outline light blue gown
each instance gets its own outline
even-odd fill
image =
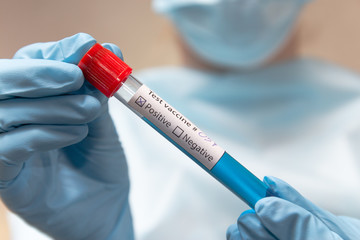
[[[299,59],[253,71],[225,73],[219,74],[181,67],[167,67],[155,68],[135,73],[134,75],[186,116],[247,168],[260,178],[266,175],[272,175],[283,179],[295,187],[314,203],[337,214],[360,218],[360,164],[360,78],[358,74],[332,64],[312,59]],[[133,113],[113,98],[110,102],[110,109],[125,149],[130,170],[131,186],[131,203],[137,237],[141,240],[176,239],[188,240],[197,239],[225,239],[226,227],[235,222],[241,212],[249,207],[194,163]]]

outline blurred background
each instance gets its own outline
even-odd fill
[[[138,70],[150,67],[168,65],[179,65],[184,63],[181,51],[178,47],[178,40],[176,34],[171,25],[166,19],[153,13],[151,7],[151,1],[131,0],[133,1],[115,0],[96,1],[92,0],[78,0],[74,1],[66,0],[59,1],[43,0],[21,1],[17,0],[9,1],[3,1],[0,10],[0,58],[11,58],[20,47],[36,42],[55,41],[79,32],[85,32],[90,34],[100,42],[111,42],[116,44],[122,49],[125,59],[129,65]],[[307,6],[300,18],[298,25],[298,50],[300,55],[320,58],[360,72],[360,28],[358,24],[360,20],[360,0],[317,0]],[[0,240],[6,240],[11,239],[6,218],[6,208],[0,203]]]
[[[16,0],[14,1],[4,1],[0,10],[0,58],[11,58],[16,51],[21,47],[31,43],[40,42],[55,41],[79,32],[85,32],[90,34],[101,43],[110,42],[117,44],[122,50],[128,64],[138,69],[151,66],[167,64],[179,64],[179,54],[176,50],[176,45],[170,24],[167,20],[153,13],[151,9],[151,1],[131,0],[133,1],[117,0],[96,1],[94,0],[79,0],[73,1],[69,0],[57,1],[40,0],[24,1]]]
[[[117,44],[122,50],[127,62],[136,69],[162,65],[181,64],[181,53],[177,47],[176,37],[170,23],[164,18],[152,12],[151,7],[151,1],[131,0],[133,1],[117,0],[96,1],[92,0],[60,1],[38,0],[26,1],[15,0],[11,1],[3,1],[0,11],[0,58],[11,58],[18,48],[31,43],[40,42],[55,41],[79,32],[85,32],[90,34],[100,42],[111,42]],[[302,55],[309,55],[325,59],[353,69],[360,70],[360,62],[358,56],[360,52],[360,29],[358,25],[360,4],[359,0],[347,0],[343,1],[331,0],[314,0],[302,13],[299,23],[299,50]]]

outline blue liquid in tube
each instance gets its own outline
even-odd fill
[[[194,157],[178,144],[170,138],[151,122],[147,119],[143,117],[142,119],[146,122],[158,132],[190,158],[207,172],[215,178],[231,191],[245,202],[249,207],[254,208],[257,201],[267,196],[267,186],[259,179],[237,161],[230,155],[225,151],[220,159],[211,170],[208,169]]]

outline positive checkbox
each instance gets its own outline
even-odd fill
[[[146,102],[146,98],[145,100],[142,96],[139,96],[135,102],[138,106],[143,107],[143,106]]]

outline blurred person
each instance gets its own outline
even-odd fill
[[[133,239],[132,222],[127,198],[129,186],[125,156],[129,165],[131,184],[130,200],[137,239],[223,239],[227,228],[248,206],[209,176],[118,102],[110,100],[110,111],[124,148],[124,154],[115,134],[104,97],[87,84],[83,85],[83,79],[74,65],[94,42],[90,36],[81,34],[57,42],[33,45],[21,49],[12,60],[3,61],[1,79],[13,79],[12,68],[19,74],[11,84],[3,80],[1,99],[4,111],[1,138],[5,145],[0,148],[3,158],[1,172],[1,195],[8,207],[31,224],[57,239]],[[359,100],[360,86],[358,74],[327,62],[296,56],[296,33],[292,29],[305,2],[300,0],[248,1],[213,0],[165,1],[154,1],[154,8],[171,19],[181,35],[189,66],[185,67],[160,67],[139,72],[135,75],[199,126],[247,167],[260,177],[270,174],[285,179],[318,205],[336,214],[360,217],[360,209],[356,207],[360,199],[359,193],[360,177],[357,164],[359,139]],[[285,183],[273,178],[266,178],[265,182],[277,198],[270,197],[259,201],[254,211],[246,212],[239,217],[238,224],[230,227],[226,234],[229,239],[319,239],[355,236],[356,219],[344,218],[338,220],[311,204]],[[108,48],[121,56],[120,49],[108,43]],[[105,150],[102,146],[109,141],[111,148]],[[22,86],[24,79],[34,84]],[[43,83],[50,78],[52,85]],[[24,119],[17,119],[20,111]]]
[[[167,67],[155,68],[139,72],[137,76],[160,95],[193,121],[243,164],[260,177],[270,174],[287,180],[306,196],[321,207],[337,214],[360,218],[360,210],[357,206],[360,196],[356,190],[360,185],[360,178],[357,160],[360,156],[357,150],[359,143],[359,102],[360,92],[359,75],[352,71],[322,60],[297,56],[297,45],[296,18],[307,1],[219,1],[168,1],[156,0],[153,5],[156,11],[168,17],[173,23],[178,31],[187,67]],[[175,161],[181,157],[174,152],[165,155],[175,158],[164,158],[164,150],[148,149],[149,154],[144,153],[143,157],[128,155],[129,165],[143,158],[141,165],[149,164],[146,155],[153,156],[160,168],[167,169],[149,186],[165,186],[163,192],[172,193],[171,203],[164,206],[162,221],[158,225],[158,230],[152,225],[153,239],[161,239],[160,231],[164,223],[171,228],[173,219],[179,216],[191,216],[192,220],[199,219],[198,230],[208,229],[200,236],[207,239],[221,239],[221,227],[214,229],[213,222],[220,227],[248,207],[217,183],[219,188],[209,186],[213,180],[200,170],[192,170],[191,161]],[[150,222],[151,211],[141,199],[148,199],[152,190],[145,194],[141,189],[141,179],[133,179],[132,184],[133,198],[143,208],[133,208],[135,225],[145,226],[144,222]],[[156,136],[133,117],[117,114],[119,118],[124,117],[127,128],[118,127],[120,134],[125,140],[130,134]],[[124,142],[125,149],[135,149],[137,145],[147,146],[146,138]],[[229,230],[229,239],[238,237],[236,229],[246,229],[232,226]],[[293,231],[291,236],[278,235],[280,239],[295,239],[302,235]],[[144,166],[142,173],[149,179],[154,179]],[[162,196],[155,193],[153,202],[161,202]],[[190,230],[194,224],[191,220],[183,229]],[[162,184],[163,175],[169,180]],[[191,196],[186,203],[183,196]],[[196,206],[195,214],[189,206]],[[243,239],[252,239],[249,233]],[[167,144],[159,139],[161,146]],[[253,232],[262,231],[254,227]],[[315,234],[308,239],[316,239]]]

